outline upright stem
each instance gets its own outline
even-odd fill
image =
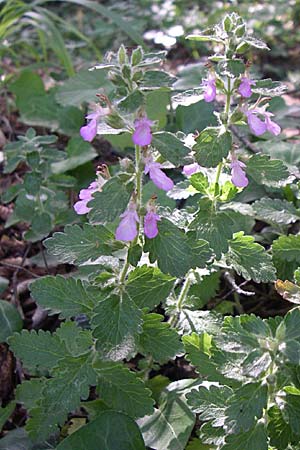
[[[135,148],[135,167],[136,173],[135,184],[135,188],[137,197],[136,201],[137,205],[137,211],[139,218],[140,222],[136,224],[138,232],[136,238],[131,242],[127,252],[126,260],[123,267],[119,280],[121,285],[125,282],[126,277],[130,264],[128,258],[130,248],[136,244],[139,238],[139,235],[142,219],[140,211],[142,204],[142,181],[141,158],[141,150],[140,146],[136,145]]]
[[[183,304],[186,298],[188,293],[191,286],[191,279],[188,271],[186,278],[179,294],[177,303],[176,308],[176,313],[170,318],[169,322],[170,326],[175,326],[177,322],[177,316],[180,311],[181,311],[182,307]]]
[[[226,96],[225,111],[224,111],[227,116],[227,128],[228,126],[228,115],[230,111],[231,96],[231,92],[230,83],[231,85],[230,79],[231,78],[227,77],[227,85]]]

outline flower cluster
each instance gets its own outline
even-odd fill
[[[258,136],[262,135],[267,131],[276,136],[281,133],[281,129],[279,125],[275,122],[270,119],[273,117],[273,113],[266,111],[266,105],[262,107],[255,107],[251,109],[245,111],[245,115],[246,115],[249,127],[252,133]]]

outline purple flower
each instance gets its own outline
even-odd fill
[[[183,168],[183,169],[182,173],[187,176],[191,176],[191,175],[200,171],[201,169],[200,165],[197,163],[191,163],[193,164],[185,165]]]
[[[204,86],[204,92],[203,96],[205,101],[207,102],[211,102],[215,100],[216,96],[216,82],[215,78],[210,78],[208,79],[203,81],[201,85],[203,88]]]
[[[242,97],[247,98],[251,97],[252,94],[251,85],[255,85],[255,82],[251,80],[247,77],[242,77],[241,80],[238,90],[239,93]]]
[[[247,166],[242,162],[234,158],[231,163],[230,165],[231,169],[231,179],[233,184],[238,187],[246,187],[248,184],[248,180],[246,175],[243,169]]]
[[[92,208],[87,207],[88,202],[93,199],[92,194],[98,190],[101,190],[101,187],[97,181],[95,181],[91,183],[87,189],[82,189],[79,194],[79,199],[81,199],[74,204],[74,209],[76,213],[80,215],[88,213],[91,209]]]
[[[115,233],[115,237],[117,240],[128,241],[132,241],[138,235],[137,223],[139,223],[139,219],[138,215],[136,211],[136,206],[132,201],[129,205],[127,210],[120,216],[121,220],[117,228]]]
[[[152,140],[151,127],[153,125],[153,121],[149,120],[147,117],[143,117],[143,118],[135,120],[134,124],[135,126],[135,130],[132,136],[132,139],[135,145],[144,146],[148,145],[150,144]]]
[[[265,121],[267,130],[268,131],[272,134],[276,136],[280,134],[281,133],[281,129],[279,125],[270,119],[270,116],[274,114],[268,113],[266,113]]]
[[[265,110],[267,106],[266,104],[264,107],[257,107],[253,109],[245,111],[247,118],[249,127],[252,132],[257,136],[261,135],[267,131],[276,136],[280,134],[281,130],[280,126],[270,119],[274,116],[272,113]],[[258,116],[259,115],[265,119],[264,123]]]
[[[104,108],[99,105],[97,105],[95,111],[87,115],[85,118],[89,120],[88,124],[80,128],[80,134],[82,138],[86,141],[90,142],[93,140],[97,133],[97,125],[100,118],[110,112],[110,108]]]
[[[151,239],[156,237],[158,233],[158,229],[157,222],[161,220],[158,214],[157,214],[152,210],[148,210],[148,211],[144,219],[144,231],[147,238]]]
[[[251,132],[257,136],[259,136],[265,133],[267,129],[266,123],[264,122],[256,116],[255,111],[256,110],[251,111],[251,110],[246,112],[249,127],[251,131]]]
[[[166,191],[167,191],[171,190],[174,186],[174,184],[172,180],[161,170],[162,165],[159,163],[153,161],[152,158],[146,158],[145,161],[146,162],[144,171],[145,175],[149,173],[150,178],[157,187]]]

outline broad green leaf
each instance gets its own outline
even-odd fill
[[[82,329],[75,321],[64,321],[60,326],[55,333],[61,340],[65,345],[69,353],[74,357],[76,357],[87,353],[92,348],[93,342],[91,331],[86,329]]]
[[[18,109],[23,110],[28,106],[34,97],[45,96],[46,92],[44,87],[44,83],[39,75],[29,70],[24,70],[17,79],[17,80],[10,84],[10,90],[16,95],[17,99],[16,104]]]
[[[89,387],[96,384],[96,378],[95,373],[91,366],[91,361],[88,354],[79,357],[66,358],[60,362],[60,370],[59,375],[46,381],[42,393],[42,397],[37,406],[30,411],[31,416],[27,423],[26,427],[31,438],[35,441],[45,440],[51,434],[57,430],[57,425],[62,425],[67,418],[68,413],[76,409],[80,405],[81,399],[87,399],[90,391]]]
[[[33,378],[30,380],[26,380],[17,386],[16,391],[16,402],[24,404],[27,410],[31,409],[36,406],[42,395],[42,390],[44,386],[45,379],[41,378]]]
[[[78,225],[67,225],[64,230],[64,232],[55,232],[52,237],[43,242],[49,253],[59,258],[60,262],[65,263],[63,262],[80,264],[89,260],[94,261],[101,255],[111,255],[113,251],[115,251],[123,247],[123,244],[115,241],[114,236],[109,230],[102,225],[92,226],[88,224],[84,224],[82,228]]]
[[[223,159],[227,157],[232,145],[232,138],[230,132],[221,130],[220,127],[209,127],[204,129],[196,139],[196,143],[193,148],[195,155],[196,160],[201,166],[208,167],[216,167]]]
[[[63,173],[76,168],[94,159],[98,155],[94,149],[89,143],[85,141],[80,137],[75,137],[70,138],[66,149],[67,157],[61,161],[52,163],[51,167],[53,174],[58,174]]]
[[[57,365],[59,360],[65,356],[66,348],[60,340],[54,333],[53,335],[40,329],[39,332],[23,330],[21,333],[15,334],[9,338],[9,345],[16,356],[21,359],[25,367],[29,369],[32,368],[46,369],[53,370]]]
[[[63,84],[58,87],[55,97],[58,103],[64,106],[81,106],[85,102],[97,101],[96,93],[98,93],[101,88],[105,88],[107,94],[112,90],[112,84],[108,80],[105,72],[97,70],[91,71],[85,70],[81,70],[74,76],[65,81]]]
[[[249,383],[244,385],[235,391],[228,399],[228,406],[225,411],[225,422],[226,432],[230,434],[232,433],[237,434],[243,431],[247,431],[255,425],[256,421],[262,417],[263,411],[267,406],[268,394],[268,390],[266,385],[262,386],[261,383]]]
[[[208,387],[200,386],[197,390],[193,389],[186,396],[188,404],[194,412],[198,414],[200,413],[199,418],[202,421],[208,421],[212,420],[212,424],[214,427],[223,426],[224,421],[225,417],[225,411],[227,400],[232,394],[233,392],[231,388],[227,386],[218,385],[218,386],[212,385]]]
[[[276,278],[276,274],[275,267],[273,266],[271,257],[260,244],[254,242],[254,238],[251,236],[244,236],[243,232],[235,234],[233,239],[229,242],[229,251],[226,256],[227,263],[231,265],[237,273],[243,276],[247,280],[251,279],[258,283],[263,282],[274,281]]]
[[[101,192],[97,192],[93,195],[93,199],[87,205],[92,208],[89,214],[90,223],[96,224],[108,222],[111,222],[122,214],[125,210],[132,194],[133,185],[125,185],[119,177],[111,177],[104,185]]]
[[[272,81],[274,80],[270,79],[257,80],[255,81],[255,85],[251,88],[253,93],[259,94],[265,96],[274,97],[283,95],[287,90],[287,86],[286,86],[280,82],[276,81]],[[281,144],[280,142],[276,144],[276,147]],[[285,142],[282,143],[285,144]],[[273,146],[274,148],[274,143]]]
[[[152,144],[159,152],[163,157],[163,158],[177,166],[185,163],[185,158],[190,152],[189,148],[185,146],[183,142],[170,132],[163,131],[159,132],[153,134]]]
[[[131,298],[126,295],[119,296],[115,295],[111,295],[100,302],[95,310],[95,315],[92,321],[92,325],[94,329],[93,334],[97,341],[97,348],[104,359],[110,359],[116,361],[126,358],[134,352],[136,345],[136,336],[142,332],[142,311],[138,309],[136,305]]]
[[[231,434],[226,437],[226,442],[224,446],[222,446],[222,450],[268,450],[268,447],[266,430],[263,424],[259,423],[252,429],[244,433],[238,434]]]
[[[257,201],[252,204],[256,217],[261,220],[275,225],[288,225],[297,221],[300,220],[300,215],[298,211],[291,202],[285,200],[266,198]]]
[[[299,413],[300,415],[300,390],[292,386],[288,386],[283,389],[286,393],[284,411],[285,416],[287,417],[287,421],[293,433],[300,435]]]
[[[57,450],[79,450],[88,449],[123,450],[145,450],[144,442],[138,427],[132,419],[126,415],[115,411],[104,411],[94,420],[81,428],[65,439],[58,445]]]
[[[176,121],[178,128],[182,130],[186,134],[197,131],[200,132],[207,127],[211,127],[217,124],[216,118],[214,114],[213,115],[214,108],[213,104],[205,102],[204,100],[198,101],[197,99],[197,103],[186,106],[179,105],[176,109]],[[200,80],[200,78],[197,79]]]
[[[164,89],[158,89],[151,92],[146,93],[146,105],[145,105],[147,116],[152,120],[158,120],[159,127],[162,128],[166,126],[167,122],[167,107],[170,102],[170,93]]]
[[[86,314],[90,316],[96,304],[102,297],[100,291],[98,296],[93,296],[86,290],[81,281],[73,278],[66,278],[59,276],[46,276],[38,279],[33,282],[30,287],[33,298],[37,301],[37,303],[52,314],[59,314],[64,318],[70,318],[82,314]]]
[[[220,61],[217,68],[221,75],[225,75],[230,77],[233,78],[238,77],[242,74],[243,74],[245,70],[245,66],[244,62],[240,59],[228,59],[225,61]]]
[[[59,121],[59,130],[64,134],[69,136],[76,135],[79,131],[80,127],[84,124],[84,113],[80,109],[73,106],[67,106],[67,107],[59,109],[58,119]]]
[[[175,278],[163,273],[157,268],[144,265],[143,266],[137,267],[129,273],[128,280],[126,284],[126,291],[128,294],[140,309],[145,308],[152,309],[167,298],[174,286]]]
[[[16,406],[16,402],[12,401],[14,402],[10,402],[7,406],[3,408],[2,406],[0,409],[0,433],[2,429],[6,422],[9,418],[13,412]]]
[[[109,362],[102,362],[98,361],[93,366],[96,372],[98,381],[97,386],[97,390],[101,399],[112,409],[126,414],[134,419],[153,413],[153,401],[151,398],[151,391],[145,387],[144,382],[125,366]]]
[[[275,158],[283,161],[288,166],[299,166],[300,162],[300,144],[298,143],[282,141],[276,142],[276,146],[272,141],[266,141],[264,142],[259,142],[259,146],[263,152]]]
[[[177,330],[182,334],[188,334],[192,332],[200,333],[205,332],[213,334],[218,333],[221,325],[222,320],[222,316],[210,311],[196,310],[191,310],[187,307],[183,307],[180,311],[178,315]]]
[[[205,305],[210,299],[215,297],[216,294],[219,289],[220,283],[220,272],[213,272],[210,274],[202,277],[200,282],[192,285],[189,290],[189,294],[193,299],[192,303],[195,305]]]
[[[144,90],[153,89],[168,88],[172,86],[175,82],[177,78],[169,73],[162,70],[152,70],[150,69],[145,72],[143,77],[140,82],[140,89]]]
[[[287,168],[281,160],[273,159],[266,155],[256,154],[248,159],[246,170],[247,174],[253,178],[256,183],[265,185],[271,187],[280,187],[292,182],[289,176],[290,174]]]
[[[261,40],[249,35],[243,40],[248,44],[256,48],[266,50],[270,50],[266,43]]]
[[[161,403],[158,409],[155,409],[154,413],[151,415],[138,420],[138,424],[141,430],[146,445],[152,449],[157,450],[184,450],[187,442],[189,438],[195,422],[195,417],[188,407],[183,395],[180,395],[175,392],[168,392],[161,397]]]
[[[144,315],[143,331],[142,332],[139,339],[139,352],[145,355],[151,355],[154,361],[161,363],[161,364],[175,358],[177,354],[181,353],[183,349],[177,332],[166,322],[161,321],[165,318],[161,315],[152,313]]]
[[[0,300],[0,342],[6,341],[13,333],[21,330],[23,326],[22,319],[16,307],[7,301],[3,300]]]
[[[184,276],[190,268],[200,267],[204,267],[206,263],[211,257],[211,253],[208,247],[208,243],[203,240],[197,240],[195,237],[185,233],[170,221],[166,219],[162,219],[158,224],[159,232],[158,236],[153,239],[147,239],[144,247],[144,251],[149,253],[150,260],[152,263],[157,260],[159,268],[164,272],[177,277]]]

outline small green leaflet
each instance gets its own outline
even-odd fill
[[[94,261],[101,255],[111,255],[113,251],[115,251],[123,247],[122,243],[114,240],[114,235],[106,228],[102,225],[92,226],[88,224],[84,224],[82,228],[78,225],[67,225],[64,230],[64,232],[55,232],[52,237],[43,242],[49,253],[59,258],[60,262],[75,263],[80,264],[89,260]]]
[[[158,236],[153,239],[147,239],[144,247],[144,251],[149,253],[150,260],[152,263],[157,260],[159,268],[164,272],[177,277],[184,276],[190,268],[200,267],[204,267],[206,263],[211,257],[211,253],[207,242],[203,240],[196,240],[194,235],[185,234],[183,231],[167,219],[163,218],[158,224],[159,232]]]
[[[98,361],[93,366],[98,378],[97,390],[101,399],[112,409],[126,414],[134,419],[153,413],[153,401],[151,398],[151,391],[145,387],[144,382],[125,366],[111,362]]]
[[[254,238],[251,236],[244,236],[243,231],[235,234],[233,239],[229,242],[229,251],[225,257],[228,264],[232,265],[236,272],[241,275],[247,280],[252,279],[258,283],[263,282],[274,281],[276,278],[276,271],[274,266],[273,266],[271,257],[260,244],[254,242]]]
[[[142,332],[142,311],[138,309],[133,300],[125,294],[119,296],[113,294],[106,298],[99,303],[95,310],[95,315],[92,321],[93,331],[93,335],[97,340],[97,348],[104,359],[108,359],[116,361],[124,359],[135,352],[137,335]]]
[[[284,186],[292,181],[294,177],[291,177],[288,169],[281,160],[272,159],[267,155],[255,154],[248,160],[246,170],[247,174],[253,178],[255,182],[271,187],[279,187]]]
[[[123,183],[119,177],[111,177],[104,185],[101,192],[97,192],[93,195],[93,199],[87,205],[92,208],[89,214],[89,218],[92,224],[96,224],[115,221],[114,220],[124,212],[128,204],[133,188],[132,184],[126,185]]]
[[[134,269],[134,270],[129,273],[128,280],[126,284],[126,291],[139,308],[147,308],[151,310],[161,302],[165,300],[173,288],[176,278],[170,276],[161,272],[158,268],[143,265]]]
[[[204,129],[196,139],[196,143],[193,148],[193,151],[195,151],[195,156],[196,160],[201,166],[208,167],[216,167],[223,159],[227,157],[232,145],[232,139],[231,134],[227,131],[223,131],[218,127],[209,127]]]

